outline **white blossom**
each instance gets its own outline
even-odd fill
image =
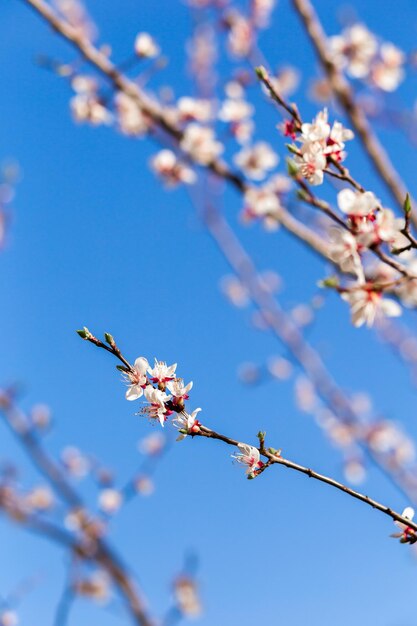
[[[390,536],[397,538],[400,538],[401,543],[409,543],[414,544],[417,540],[416,531],[408,525],[402,522],[395,520],[394,523],[401,531],[400,533],[396,533]],[[408,505],[403,511],[401,515],[402,517],[411,521],[413,520],[415,513],[414,509]]]
[[[187,400],[189,396],[188,395],[189,391],[193,388],[193,382],[191,381],[186,385],[184,385],[184,381],[180,378],[175,379],[171,380],[167,383],[167,388],[173,397],[174,403],[180,400]]]
[[[29,507],[35,509],[39,511],[45,511],[51,508],[54,504],[54,497],[52,492],[49,487],[45,486],[38,486],[26,495],[25,500]]]
[[[96,94],[80,93],[71,98],[70,105],[74,120],[81,123],[88,122],[94,126],[103,125],[101,124],[107,125],[112,122],[112,115],[108,109],[101,102]]]
[[[299,170],[301,174],[311,185],[316,186],[322,184],[324,176],[323,170],[326,168],[327,162],[323,147],[319,141],[310,143],[310,142],[304,144],[301,149],[301,155],[295,155],[295,163],[299,166]],[[312,131],[314,135],[316,131]]]
[[[245,191],[244,198],[244,218],[252,219],[256,217],[273,220],[278,227],[279,221],[279,215],[281,208],[281,204],[278,195],[265,186],[261,187],[251,187]]]
[[[238,167],[240,167],[248,177],[254,180],[261,180],[265,177],[267,172],[273,169],[278,163],[278,157],[268,143],[260,141],[250,147],[243,148],[241,151],[234,156],[234,161]]]
[[[123,498],[121,492],[113,488],[106,488],[101,491],[99,495],[98,503],[101,510],[108,514],[113,514],[117,512],[122,504]]]
[[[183,151],[188,154],[196,161],[201,164],[206,165],[213,161],[218,156],[223,152],[224,148],[222,144],[215,140],[215,136],[213,130],[202,126],[196,123],[191,123],[185,128],[183,137],[180,143],[180,146]]]
[[[242,443],[238,443],[237,445],[239,452],[231,455],[236,461],[242,464],[247,466],[246,472],[249,478],[254,478],[262,467],[264,466],[263,462],[260,459],[260,454],[258,449],[254,447],[247,444]]]
[[[236,123],[241,122],[249,118],[253,115],[254,109],[252,105],[243,99],[227,98],[229,99],[224,100],[218,114],[218,118],[222,121],[228,123]]]
[[[331,238],[329,254],[332,260],[339,265],[342,271],[355,274],[358,278],[360,282],[365,282],[364,273],[361,260],[358,249],[358,242],[352,233],[345,229],[334,227],[331,231]]]
[[[397,241],[399,231],[404,227],[404,220],[401,218],[396,218],[393,212],[389,209],[382,209],[376,212],[373,219],[367,220],[358,225],[358,232],[357,239],[360,245],[368,247],[374,244],[385,242],[393,244]]]
[[[142,412],[152,420],[156,420],[160,422],[161,426],[163,427],[169,412],[165,405],[171,398],[170,396],[160,390],[148,385],[145,389],[144,394],[145,398],[149,404],[142,409]]]
[[[190,414],[183,412],[179,413],[173,421],[173,425],[181,431],[186,431],[184,432],[180,432],[179,436],[177,437],[177,441],[183,440],[188,434],[192,434],[200,431],[200,423],[196,417],[201,408],[197,408]]]
[[[387,42],[381,45],[379,53],[381,58],[373,65],[370,78],[373,84],[384,91],[390,92],[395,91],[403,79],[405,75],[404,69],[405,57],[404,53],[391,43]]]
[[[338,193],[337,199],[338,205],[340,210],[349,216],[358,217],[366,217],[373,213],[378,207],[380,203],[373,193],[369,191],[363,192],[353,190],[349,188],[345,188]]]
[[[346,68],[348,74],[354,78],[365,78],[369,73],[372,62],[377,52],[378,47],[376,38],[364,25],[357,23],[344,30],[341,35],[334,36],[329,39],[330,50],[333,57],[333,61],[342,69]]]
[[[229,25],[228,44],[229,50],[233,56],[239,58],[246,57],[249,53],[252,47],[253,33],[251,22],[247,18],[237,11],[229,12],[228,21]]]
[[[206,99],[198,99],[190,97],[181,97],[178,101],[177,105],[180,121],[188,121],[209,122],[213,117],[213,106],[211,101]]]
[[[303,123],[301,129],[303,142],[325,142],[330,134],[331,128],[328,122],[328,113],[327,109],[323,109],[325,110],[319,112],[315,118],[312,123]]]
[[[129,371],[124,374],[129,383],[129,387],[126,393],[126,399],[131,401],[136,400],[142,396],[144,389],[148,383],[148,381],[146,373],[149,367],[149,363],[145,357],[137,357],[133,366],[133,371]]]
[[[155,357],[155,363],[152,369],[149,365],[148,370],[152,382],[165,384],[166,383],[173,380],[175,377],[175,372],[177,367],[176,363],[172,365],[168,366],[164,361],[158,361]]]
[[[365,324],[369,327],[372,326],[377,316],[382,314],[388,317],[396,317],[401,315],[401,306],[394,300],[382,297],[381,292],[374,290],[371,286],[368,288],[362,288],[349,291],[342,294],[342,298],[350,304],[351,310],[352,322],[355,327],[359,327]]]
[[[131,136],[143,136],[149,129],[149,120],[141,110],[137,102],[131,97],[123,92],[119,91],[115,97],[115,103],[118,115],[118,121],[121,132],[126,135]]]
[[[150,34],[145,32],[142,32],[137,35],[135,39],[134,48],[136,53],[139,57],[148,58],[152,58],[158,56],[160,51],[159,47],[155,41]]]
[[[163,149],[156,154],[151,160],[151,166],[155,173],[161,177],[170,188],[180,183],[193,184],[196,179],[196,174],[192,169],[180,161],[172,150],[167,149]]]

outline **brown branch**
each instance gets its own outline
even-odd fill
[[[38,440],[30,430],[30,425],[22,423],[21,413],[15,409],[13,396],[3,390],[0,394],[0,413],[9,427],[22,446],[34,465],[45,476],[56,491],[71,508],[77,508],[87,511],[81,498],[68,481],[59,466],[45,453]],[[103,538],[95,538],[96,548],[90,557],[98,563],[107,571],[124,599],[134,621],[139,626],[153,626],[152,622],[148,616],[144,604],[130,577],[124,564],[112,547]],[[68,541],[71,536],[51,527],[51,534],[55,529],[57,541],[73,545]],[[118,359],[117,350],[111,351]],[[91,539],[86,531],[86,539]]]
[[[262,456],[267,459],[267,462],[261,470],[262,471],[274,464],[282,465],[297,472],[302,473],[314,479],[327,484],[354,498],[359,500],[390,517],[395,521],[402,523],[409,529],[417,532],[417,524],[399,514],[389,507],[380,503],[375,500],[352,489],[334,479],[319,473],[309,468],[284,458],[272,448],[266,449],[264,443],[264,433],[259,433],[260,448],[256,448]],[[219,440],[231,446],[238,446],[240,442],[225,435],[216,432],[208,428],[201,424],[198,424],[198,428],[188,433],[192,437],[203,437],[211,439]],[[190,416],[185,409],[173,405],[172,409],[182,414],[188,418]]]
[[[319,473],[314,470],[284,458],[269,449],[266,449],[262,443],[257,449],[261,455],[267,459],[269,465],[275,464],[284,466],[295,471],[305,474],[309,477],[329,485],[381,512],[390,517],[394,520],[403,524],[417,532],[417,524],[404,517],[389,507],[373,499],[354,490],[334,479],[325,475]],[[202,425],[200,425],[200,432],[190,434],[193,438],[199,436],[219,440],[231,446],[237,446],[239,442],[231,438],[216,432]]]
[[[42,17],[53,29],[57,33],[69,42],[83,57],[92,66],[112,84],[114,88],[128,95],[137,105],[145,115],[152,119],[155,125],[167,133],[177,146],[184,136],[182,130],[172,122],[158,103],[152,99],[133,81],[120,72],[117,67],[101,52],[75,29],[56,14],[44,0],[22,0]],[[325,241],[319,236],[295,218],[286,209],[281,208],[279,212],[279,220],[283,227],[295,237],[307,245],[314,251],[321,256],[332,262],[328,254],[328,247]],[[244,193],[247,188],[247,183],[239,174],[231,170],[223,160],[214,159],[206,167],[217,176],[229,183],[240,193]]]
[[[373,131],[362,109],[356,102],[353,91],[348,82],[335,64],[329,52],[327,37],[319,18],[310,0],[292,0],[294,7],[302,22],[320,61],[332,91],[356,130],[365,150],[379,175],[401,209],[407,192],[406,186],[395,168],[383,146]],[[417,225],[417,217],[413,215],[412,220]]]

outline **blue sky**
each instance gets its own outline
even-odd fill
[[[0,8],[1,67],[4,91],[0,100],[0,158],[17,158],[24,174],[18,189],[8,246],[0,258],[2,355],[0,381],[20,381],[25,387],[24,406],[43,401],[51,406],[56,424],[46,443],[56,455],[68,442],[94,454],[114,469],[121,485],[140,461],[136,444],[151,428],[124,399],[124,390],[110,357],[79,341],[74,330],[85,324],[97,333],[112,332],[131,360],[140,355],[178,363],[181,376],[193,380],[192,407],[201,406],[206,424],[241,440],[253,441],[260,427],[288,457],[342,479],[341,458],[309,418],[295,408],[292,385],[272,382],[246,389],[235,375],[241,361],[264,362],[270,356],[285,353],[272,337],[251,327],[249,311],[233,309],[220,293],[219,282],[230,270],[200,222],[183,190],[165,193],[146,166],[155,149],[150,143],[129,140],[110,129],[74,125],[69,115],[69,89],[63,81],[36,66],[33,59],[41,53],[68,60],[72,54],[22,2],[7,0]],[[188,550],[196,550],[205,612],[199,624],[251,624],[265,621],[314,626],[372,623],[381,626],[410,626],[415,623],[417,602],[412,590],[417,568],[409,550],[388,538],[392,528],[388,519],[306,478],[276,468],[254,481],[245,481],[242,471],[231,462],[229,449],[199,439],[175,445],[157,470],[155,495],[136,500],[112,522],[111,538],[132,565],[157,616],[169,606],[171,581]],[[351,329],[346,306],[329,296],[312,330],[311,339],[338,381],[349,392],[370,391],[377,411],[402,423],[416,437],[415,390],[409,385],[409,375],[370,331]],[[111,42],[116,60],[129,56],[136,33],[142,29],[154,34],[171,62],[155,84],[171,84],[179,97],[193,89],[185,74],[184,42],[192,27],[186,6],[174,0],[95,2],[87,4],[100,29],[100,42]],[[5,594],[28,575],[39,574],[41,582],[24,601],[20,611],[22,624],[50,624],[65,574],[65,554],[1,520],[0,529],[4,565],[0,570],[0,594]],[[322,263],[283,232],[268,234],[258,228],[238,229],[261,271],[271,269],[284,276],[283,306],[290,308],[317,293],[316,283],[326,271]],[[301,87],[295,96],[307,118],[317,107],[302,96],[317,66],[287,0],[280,0],[272,29],[261,38],[262,49],[273,67],[289,61],[303,68]],[[413,49],[417,28],[417,7],[412,0],[385,2],[352,3],[369,28],[409,51]],[[391,130],[381,134],[415,195],[415,156],[403,137]],[[101,613],[82,600],[75,607],[69,624],[86,625],[99,618],[102,626],[122,623],[121,611]],[[371,467],[364,490],[401,510],[407,502]],[[35,477],[5,429],[1,430],[0,459],[22,459],[24,484],[34,484]],[[276,115],[259,99],[259,136],[276,143]],[[386,199],[357,145],[349,152],[364,183]],[[329,33],[338,32],[338,3],[315,2]],[[391,101],[412,108],[415,98],[416,79],[412,75]],[[238,226],[239,197],[227,191],[223,205],[230,222]],[[93,496],[92,485],[84,485],[85,493]]]

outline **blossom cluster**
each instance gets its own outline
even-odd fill
[[[391,42],[379,42],[375,35],[368,30],[363,24],[356,23],[343,30],[341,34],[331,37],[329,41],[330,50],[333,60],[339,68],[345,70],[353,78],[365,80],[373,86],[387,92],[395,91],[404,77],[405,54]]]
[[[176,441],[180,441],[189,435],[193,436],[201,432],[201,424],[197,417],[202,408],[196,409],[190,413],[185,409],[185,401],[189,399],[189,392],[193,386],[193,381],[185,385],[183,379],[176,377],[177,364],[169,365],[156,359],[153,368],[144,357],[138,357],[131,368],[123,368],[124,376],[128,386],[125,396],[127,400],[133,401],[143,397],[146,403],[141,412],[153,422],[157,422],[163,427],[171,415],[175,414],[171,424],[180,431]],[[247,467],[247,477],[253,480],[262,470],[264,464],[260,459],[260,453],[258,448],[240,442],[237,446],[239,451],[231,456],[239,463]],[[113,503],[113,493],[108,493],[111,503]]]
[[[318,113],[312,123],[302,123],[299,134],[293,122],[287,122],[284,126],[284,134],[291,137],[300,143],[299,149],[295,149],[295,161],[300,173],[311,185],[316,186],[323,183],[324,171],[331,161],[339,163],[345,160],[346,154],[344,150],[346,141],[353,139],[354,135],[350,129],[344,128],[340,122],[336,121],[331,126],[328,119],[328,110],[324,109]]]

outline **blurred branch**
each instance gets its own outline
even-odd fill
[[[402,209],[407,190],[401,176],[395,168],[383,146],[373,131],[362,109],[356,102],[353,91],[349,84],[334,62],[328,50],[327,37],[319,18],[310,0],[292,0],[294,8],[299,16],[316,52],[334,94],[356,130],[369,157],[379,175],[397,203],[400,209]],[[414,214],[411,219],[417,226],[417,218]]]
[[[133,81],[120,72],[114,64],[101,52],[75,29],[57,15],[47,3],[42,0],[21,0],[36,11],[54,30],[64,38],[100,73],[107,78],[114,87],[129,96],[137,105],[145,115],[152,119],[155,125],[167,133],[178,146],[184,136],[182,130],[172,122],[159,103],[152,99]],[[321,256],[334,263],[330,257],[327,243],[317,234],[294,217],[285,209],[281,207],[279,214],[279,221],[287,231],[306,244]],[[217,176],[229,183],[240,193],[244,193],[247,188],[245,180],[237,173],[232,171],[225,162],[214,158],[206,167]]]
[[[91,555],[82,545],[75,544],[70,535],[58,527],[49,525],[45,526],[46,522],[35,519],[30,524],[31,528],[49,536],[62,544],[66,545],[78,553],[81,549],[81,556],[94,560],[100,564],[109,574],[124,599],[135,622],[140,626],[152,626],[152,622],[148,616],[143,603],[123,563],[111,546],[103,538],[89,536],[86,529],[85,538],[89,541],[94,540],[94,549]],[[38,440],[30,431],[30,425],[25,423],[21,412],[15,408],[12,394],[2,391],[0,395],[0,413],[18,440],[33,463],[49,481],[56,491],[69,506],[83,511],[87,511],[81,498],[73,488],[57,464],[49,458]]]

